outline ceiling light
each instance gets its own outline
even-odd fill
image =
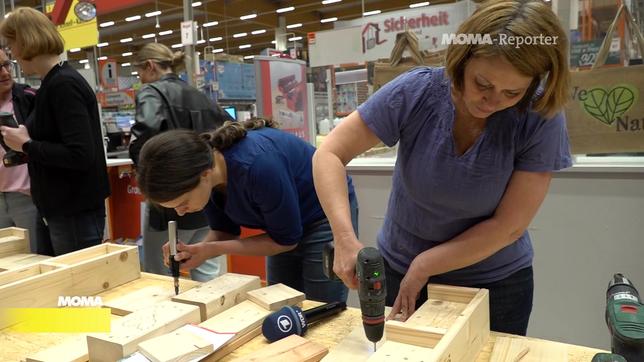
[[[302,37],[300,36],[296,36],[298,37],[293,37],[288,39],[288,41],[295,41],[302,40]]]
[[[151,17],[160,15],[163,13],[160,11],[153,11],[155,12],[150,12],[145,14],[145,17]]]
[[[257,17],[257,14],[247,14],[249,15],[240,16],[240,20],[247,20],[252,19]]]
[[[261,34],[266,33],[266,29],[263,29],[259,30],[255,30],[250,33],[253,35],[257,35]]]
[[[122,54],[123,57],[131,56],[132,54],[132,52],[125,52],[123,53]]]
[[[430,5],[430,2],[420,2],[418,3],[411,4],[410,3],[409,8],[416,8]]]
[[[197,41],[196,44],[202,44],[206,42],[204,39],[201,39]]]
[[[239,38],[247,36],[247,33],[243,32],[245,33],[237,33],[233,35],[233,38]]]
[[[120,42],[123,43],[131,42],[134,39],[130,37],[128,38],[120,39]]]
[[[157,35],[154,33],[148,33],[150,34],[146,34],[141,37],[144,39],[146,39],[155,37]]]
[[[102,57],[98,57],[97,60],[106,60],[107,58],[107,56],[100,56]]]
[[[183,44],[179,43],[171,45],[171,48],[179,48],[183,46]]]
[[[283,13],[292,11],[296,8],[292,6],[289,7],[281,8],[276,10],[276,13]]]
[[[109,45],[109,43],[107,42],[101,42],[103,43],[98,43],[96,46],[99,48],[104,47]]]
[[[132,64],[128,62],[124,63],[122,63],[121,66],[124,67],[128,67]]]
[[[272,42],[271,40],[271,44],[276,44],[276,42],[274,39]]]
[[[103,28],[111,26],[112,26],[116,23],[113,21],[107,21],[109,22],[104,22],[99,24],[99,26]]]
[[[216,48],[218,49],[214,49],[213,48],[212,53],[220,53],[224,51],[224,49],[220,48]]]
[[[246,49],[251,47],[251,45],[250,44],[244,44],[246,45],[241,45],[240,44],[239,49]]]
[[[139,15],[134,15],[136,16],[127,17],[126,16],[125,21],[128,22],[139,20],[141,19],[141,16]]]
[[[341,0],[325,0],[321,2],[323,3],[321,4],[325,5],[335,3],[343,1]]]
[[[80,48],[73,48],[68,50],[70,51],[68,52],[73,53],[78,52],[82,49]]]
[[[88,59],[83,59],[78,61],[80,62],[78,63],[83,64],[88,63]]]
[[[157,34],[160,36],[162,36],[169,35],[173,33],[173,30],[165,30],[167,31],[162,31]]]
[[[297,23],[295,24],[291,24],[286,26],[287,29],[290,29],[302,27],[303,24],[301,23]]]
[[[323,19],[319,22],[324,23],[334,22],[338,20],[338,18],[336,17],[330,17],[332,18],[327,18]]]
[[[223,38],[221,37],[214,37],[209,39],[210,42],[214,42],[223,40]]]
[[[211,21],[213,22],[208,22],[203,24],[202,26],[205,27],[209,27],[218,25],[218,21]]]
[[[365,12],[364,11],[363,16],[367,16],[376,15],[381,13],[381,10],[375,10],[371,11]]]
[[[202,2],[198,1],[199,2],[194,2],[192,3],[192,7],[197,7],[202,5]]]
[[[133,71],[132,73],[131,71],[131,75],[138,75],[138,72],[137,71]]]
[[[84,69],[88,70],[91,69],[89,63],[88,63],[84,65]]]
[[[244,59],[252,59],[256,56],[252,55],[247,55],[249,56],[244,56]]]

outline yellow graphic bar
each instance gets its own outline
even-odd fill
[[[80,308],[12,308],[0,309],[0,325],[7,326],[8,331],[27,333],[91,333],[110,332],[110,308],[92,307],[82,307]]]

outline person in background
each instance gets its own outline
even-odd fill
[[[488,34],[493,40],[502,35],[522,37],[551,36],[550,41],[531,45],[475,44],[449,44],[446,56],[446,67],[414,69],[400,76],[380,89],[330,133],[314,156],[313,169],[316,190],[333,229],[335,244],[335,271],[348,286],[356,288],[355,269],[356,255],[363,245],[353,233],[345,197],[345,164],[381,141],[390,146],[400,143],[386,215],[376,241],[386,263],[387,304],[394,307],[388,317],[406,319],[427,299],[426,283],[431,282],[489,289],[491,330],[525,336],[532,307],[533,293],[532,247],[527,228],[546,196],[553,171],[572,166],[563,108],[567,100],[569,77],[566,34],[552,10],[541,1],[494,0],[485,2],[458,29],[457,34]]]
[[[137,180],[143,194],[153,202],[176,210],[179,215],[205,210],[211,230],[202,242],[192,245],[179,244],[176,259],[182,261],[182,268],[191,269],[216,256],[226,254],[267,256],[267,280],[269,284],[282,283],[305,293],[307,298],[325,302],[346,301],[348,290],[339,280],[330,280],[324,276],[322,265],[322,251],[324,244],[332,241],[331,229],[314,191],[311,160],[315,148],[296,136],[274,128],[272,120],[252,119],[241,122],[228,122],[216,131],[201,135],[188,131],[169,131],[153,138],[142,148],[137,175]],[[353,224],[357,228],[358,207],[351,179],[346,177],[344,186]],[[266,234],[240,239],[240,226],[264,230]],[[164,247],[164,261],[168,256],[167,243]]]
[[[37,249],[37,228],[39,216],[30,194],[30,182],[27,164],[23,163],[8,167],[3,162],[0,166],[0,229],[14,226],[27,229],[29,233],[30,246],[31,252],[36,253]],[[9,59],[6,53],[0,49],[0,112],[12,113],[18,124],[25,124],[32,113],[34,106],[36,91],[27,85],[14,82],[13,77],[14,64]],[[6,150],[0,146],[0,160],[5,156]]]
[[[35,99],[35,115],[32,121],[18,128],[0,127],[7,145],[13,149],[27,154],[32,196],[33,200],[43,219],[45,231],[42,240],[38,240],[37,254],[59,255],[99,244],[103,241],[105,222],[105,200],[110,194],[97,100],[93,90],[82,76],[66,62],[62,61],[59,56],[64,50],[63,39],[52,22],[42,12],[29,8],[16,8],[0,24],[0,35],[7,42],[13,57],[17,60],[25,74],[39,77],[42,82]]]
[[[131,130],[133,138],[129,148],[130,157],[137,166],[140,149],[150,137],[170,129],[189,129],[201,132],[213,130],[222,125],[225,120],[233,120],[217,104],[203,93],[180,79],[176,73],[183,68],[185,59],[183,51],[174,53],[165,45],[158,43],[148,43],[136,53],[133,64],[137,69],[141,80],[144,85],[136,95],[136,110],[135,123]],[[161,247],[168,240],[167,229],[168,220],[177,220],[179,239],[191,245],[204,239],[209,230],[206,217],[200,212],[182,216],[177,215],[173,210],[151,205],[147,205],[144,215],[143,230],[143,267],[145,271],[158,274],[170,275],[170,270],[165,266],[161,257]],[[212,259],[190,272],[193,280],[208,281],[221,273],[221,260]]]

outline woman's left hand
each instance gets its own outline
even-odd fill
[[[396,298],[391,311],[387,318],[389,320],[394,319],[400,313],[401,315],[400,320],[405,321],[415,312],[415,306],[421,289],[426,286],[429,277],[420,272],[420,268],[416,267],[413,261],[401,283],[398,294]]]
[[[29,133],[24,125],[19,125],[18,128],[9,127],[5,126],[0,126],[0,131],[3,137],[6,144],[13,150],[21,152],[22,150],[22,145],[30,139]]]

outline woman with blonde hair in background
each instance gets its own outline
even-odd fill
[[[445,67],[415,69],[386,84],[333,130],[314,156],[314,180],[321,203],[332,226],[335,243],[335,271],[349,287],[356,288],[355,269],[356,255],[363,245],[352,232],[344,186],[345,166],[350,160],[382,141],[388,146],[399,145],[388,209],[376,241],[386,263],[387,305],[393,306],[389,319],[398,316],[406,320],[427,298],[426,283],[430,282],[490,289],[490,329],[525,336],[532,307],[533,292],[532,247],[527,228],[546,196],[553,171],[572,166],[563,109],[567,99],[569,77],[566,34],[552,10],[541,1],[494,0],[485,2],[461,24],[456,34],[488,34],[493,43],[448,45]]]
[[[203,93],[180,79],[177,73],[184,68],[185,56],[183,52],[173,52],[165,45],[158,43],[150,43],[145,45],[136,53],[132,64],[137,70],[143,86],[136,95],[136,108],[135,123],[131,129],[133,139],[129,148],[130,156],[136,167],[138,163],[139,152],[147,140],[162,132],[173,129],[187,129],[203,132],[216,129],[231,117]],[[143,222],[143,269],[148,272],[170,275],[170,270],[165,266],[161,257],[161,247],[168,240],[167,225],[170,220],[177,221],[179,238],[189,244],[197,243],[203,239],[209,231],[206,217],[200,212],[179,216],[172,210],[147,204]],[[210,280],[221,273],[221,260],[211,259],[191,271],[192,279],[200,281]]]

